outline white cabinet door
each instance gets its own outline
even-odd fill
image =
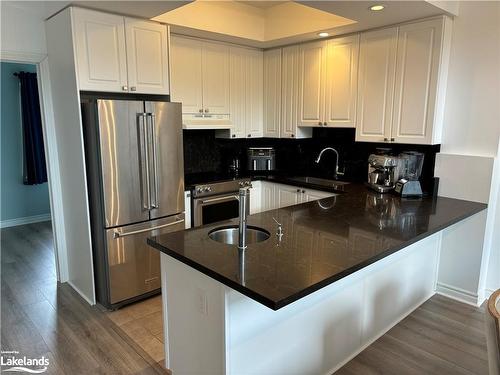
[[[328,41],[326,60],[325,106],[324,116],[324,120],[329,127],[355,127],[356,121],[357,86],[358,70],[359,44],[359,35],[353,35],[351,36],[333,39]]]
[[[124,19],[120,16],[78,8],[73,8],[72,12],[73,16],[73,27],[79,88],[80,90],[118,92],[128,92],[127,68],[124,23]]]
[[[392,118],[393,90],[395,74],[397,39],[397,28],[389,28],[370,32],[362,33],[360,39],[359,73],[358,80],[358,97],[357,108],[356,141],[382,142],[390,139]]]
[[[245,48],[230,47],[230,91],[231,95],[230,106],[230,110],[231,122],[233,126],[231,130],[231,138],[258,137],[263,135],[263,104],[262,100],[263,84],[263,58],[262,51]]]
[[[300,45],[299,74],[299,111],[298,126],[322,126],[324,121],[323,117],[324,107],[324,85],[326,81],[325,76],[325,62],[327,46],[326,42],[323,41],[319,42],[309,43]]]
[[[278,207],[281,208],[293,205],[300,203],[300,197],[299,193],[300,189],[292,186],[278,184],[276,186],[278,202]]]
[[[246,84],[246,114],[247,120],[246,127],[247,137],[262,137],[264,133],[263,128],[263,52],[259,50],[247,50],[247,62],[248,72]]]
[[[262,190],[261,194],[262,194],[261,210],[266,211],[275,209],[279,208],[277,192],[275,184],[273,183],[262,181]]]
[[[168,59],[168,33],[167,26],[160,24],[132,18],[125,18],[125,28],[127,48],[128,80],[129,88],[130,92],[167,95],[169,94]]]
[[[229,59],[229,48],[227,45],[208,42],[202,42],[202,58],[201,62],[202,72],[202,82],[203,110],[206,116],[213,114],[230,114]]]
[[[252,182],[252,186],[250,189],[250,210],[249,208],[250,214],[253,214],[261,212],[262,212],[262,183],[259,181],[254,181]]]
[[[276,49],[272,50],[264,51],[263,55],[264,63],[264,93],[263,97],[264,125],[264,136],[277,138],[280,137],[281,103],[281,49]]]
[[[171,36],[171,98],[173,102],[182,102],[182,114],[199,114],[203,109],[202,82],[202,42],[194,39],[175,36]]]
[[[191,191],[185,191],[184,195],[185,215],[185,229],[187,229],[191,228]]]
[[[440,58],[442,44],[441,39],[443,28],[443,18],[400,26],[399,31],[397,49],[397,65],[395,88],[392,135],[394,142],[418,144],[433,144],[433,129]]]
[[[247,94],[246,89],[246,84],[248,72],[247,67],[245,49],[236,47],[231,47],[230,52],[230,91],[231,95],[230,108],[230,113],[232,128],[230,131],[232,138],[242,138],[246,136],[246,124],[247,120],[246,115],[246,98]]]

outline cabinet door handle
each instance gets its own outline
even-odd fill
[[[390,138],[391,142],[394,142],[395,140],[395,138]]]
[[[234,134],[232,134],[232,137],[235,138],[237,136]]]
[[[203,113],[203,109],[199,109],[199,113]]]
[[[324,122],[323,125],[326,126],[327,126],[327,122]]]
[[[122,91],[128,91],[128,86],[124,85],[122,87]]]
[[[384,138],[383,141],[386,142],[388,141],[388,138]]]
[[[303,193],[305,193],[305,190],[300,191]]]
[[[207,113],[209,113],[209,109],[207,107],[204,112]]]
[[[247,137],[251,137],[251,134],[248,134]]]
[[[318,125],[320,125],[321,127],[322,123],[321,120],[320,122],[319,120]]]
[[[136,91],[136,87],[134,86],[133,85],[130,89],[130,91],[136,92],[134,91]]]
[[[291,138],[294,138],[296,136],[293,134],[291,134]]]
[[[301,190],[299,189],[297,189],[297,193],[300,193]]]

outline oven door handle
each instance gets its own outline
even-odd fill
[[[235,200],[239,200],[238,196],[234,195],[235,196],[228,196],[213,198],[204,200],[200,200],[200,203],[203,204],[207,204],[211,203],[218,202],[235,199]]]

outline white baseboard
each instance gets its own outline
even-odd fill
[[[11,219],[0,221],[0,228],[4,228],[22,225],[30,224],[39,222],[50,221],[51,219],[51,215],[49,212],[48,214],[34,215],[35,216],[17,218],[15,219]]]
[[[437,283],[436,293],[444,296],[476,307],[479,306],[480,302],[478,299],[478,294],[473,293],[457,287],[442,283]]]

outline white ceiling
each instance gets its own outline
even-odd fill
[[[290,1],[272,1],[262,0],[252,1],[238,0],[236,1],[241,2],[247,5],[263,9],[265,9],[288,2]]]
[[[370,5],[376,4],[376,1],[304,1],[298,0],[297,3],[328,13],[356,21],[355,23],[336,27],[327,30],[332,36],[365,30],[387,25],[395,24],[410,20],[442,14],[447,11],[454,12],[448,5],[454,2],[433,0],[423,1],[382,1],[386,8],[380,12],[373,12],[369,10]],[[191,1],[148,1],[144,0],[126,1],[2,1],[1,4],[8,4],[32,13],[44,20],[70,4],[116,13],[146,18],[152,18],[193,2]],[[304,32],[299,35],[292,35],[272,40],[257,40],[257,38],[248,38],[236,35],[229,35],[222,32],[199,30],[183,25],[173,27],[173,32],[242,44],[255,47],[268,48],[311,40],[318,38],[317,32]],[[294,3],[290,1],[249,1],[237,1],[248,6],[258,12],[270,12],[277,9],[286,8],[285,3]],[[316,22],[312,18],[311,23]]]
[[[321,30],[313,30],[294,35],[290,34],[281,38],[271,39],[252,37],[252,35],[260,35],[256,32],[250,33],[245,37],[239,33],[226,33],[222,27],[218,31],[206,25],[200,27],[191,26],[186,23],[172,26],[172,30],[177,33],[199,37],[203,37],[261,48],[269,48],[318,39],[317,31],[327,31],[332,36],[346,34],[404,22],[406,21],[448,13],[450,1],[405,1],[322,1],[305,1],[297,0],[296,3],[334,15],[356,21],[352,23],[328,28],[322,25]],[[237,1],[241,4],[250,5],[252,10],[258,8],[263,14],[275,11],[281,18],[287,20],[286,12],[280,12],[279,8],[286,8],[284,4],[294,2],[288,1],[274,1],[270,2],[256,1]],[[374,12],[369,9],[371,5],[383,3],[386,7],[383,11]],[[304,20],[312,25],[317,21],[311,15],[310,20]],[[205,4],[212,4],[215,8],[220,1],[209,1]],[[243,21],[237,31],[243,30],[246,26]],[[162,14],[155,19],[162,20]]]
[[[124,1],[62,1],[2,1],[1,3],[16,7],[39,16],[42,20],[48,18],[69,5],[78,5],[83,7],[115,13],[145,18],[152,18],[158,15],[176,8],[187,4],[192,1],[148,1],[144,0]]]

